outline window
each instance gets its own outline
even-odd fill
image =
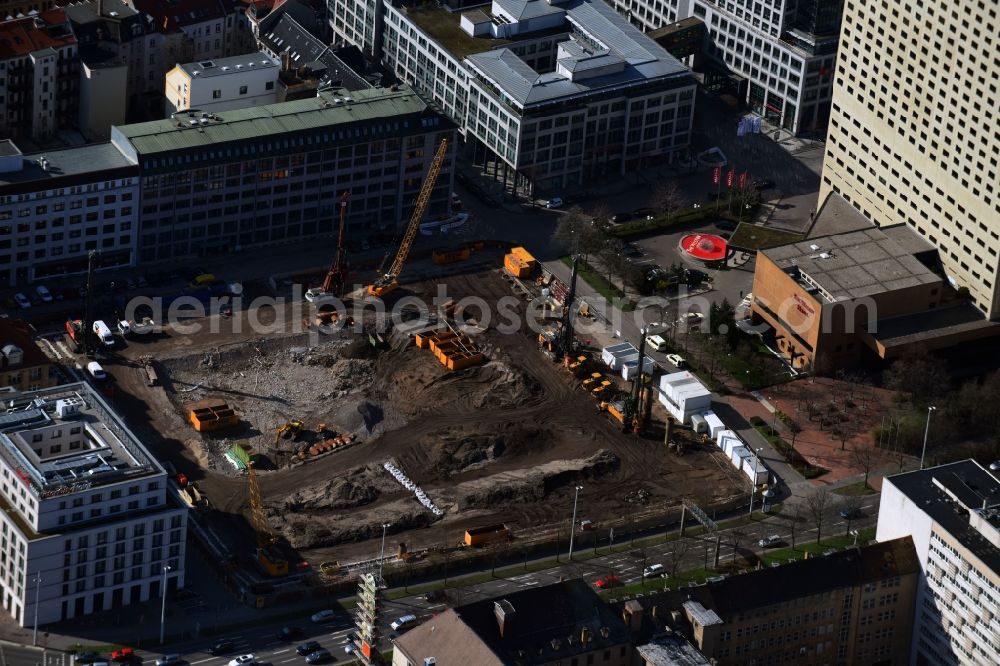
[[[216,89],[218,90],[213,90],[213,99],[220,99],[221,97],[221,90]]]
[[[243,95],[247,94],[248,89],[246,85],[240,86],[238,94]]]
[[[270,91],[274,89],[274,82],[272,81],[268,81],[265,85],[265,89]]]

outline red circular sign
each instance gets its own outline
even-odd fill
[[[725,259],[727,251],[727,244],[726,240],[717,235],[709,234],[689,234],[682,238],[679,245],[682,250],[691,256],[702,261],[716,261]]]

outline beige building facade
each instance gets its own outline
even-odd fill
[[[857,209],[879,226],[905,222],[940,249],[944,271],[957,288],[967,287],[971,300],[990,320],[1000,318],[1000,224],[1000,130],[1000,106],[997,88],[1000,75],[1000,8],[995,1],[961,0],[946,2],[848,0],[845,4],[820,198],[822,202],[831,191],[840,193]]]

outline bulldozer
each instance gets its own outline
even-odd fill
[[[593,372],[587,379],[583,380],[582,384],[584,389],[589,391],[599,382],[603,379],[602,373],[598,372]]]
[[[276,430],[275,445],[279,443],[280,439],[296,438],[300,434],[304,427],[304,423],[299,420],[293,420],[283,424]]]
[[[573,361],[569,363],[567,367],[571,374],[576,377],[582,376],[586,369],[586,365],[589,359],[588,355],[581,355],[576,357]]]
[[[612,391],[613,383],[610,379],[604,379],[593,388],[591,388],[591,394],[596,397],[606,395]]]

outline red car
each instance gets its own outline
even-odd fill
[[[606,589],[622,585],[621,581],[617,575],[609,574],[595,581],[596,588]]]
[[[123,647],[120,649],[112,652],[111,657],[113,661],[120,662],[125,662],[132,661],[135,657],[134,649],[130,647]]]

